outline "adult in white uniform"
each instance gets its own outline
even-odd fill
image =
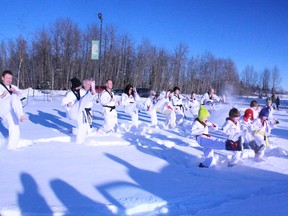
[[[91,130],[89,122],[87,119],[87,114],[85,108],[88,108],[87,107],[91,101],[94,101],[94,98],[90,91],[84,91],[86,90],[81,87],[82,84],[79,79],[75,78],[73,78],[70,80],[72,84],[71,91],[69,91],[63,99],[62,101],[62,105],[61,106],[65,109],[67,117],[72,120],[76,120],[77,124],[75,132],[76,136],[76,142],[79,143],[83,143],[85,135],[89,133]],[[91,87],[94,93],[95,89],[95,81],[91,81]]]
[[[144,104],[144,108],[148,113],[150,115],[151,121],[151,125],[153,126],[157,126],[158,122],[157,115],[157,110],[153,108],[157,102],[156,93],[153,89],[152,91],[151,89],[149,97],[147,99]]]
[[[174,86],[173,93],[174,93],[172,97],[171,98],[172,105],[174,106],[174,111],[176,115],[176,123],[179,124],[183,122],[184,116],[184,112],[183,101],[183,97],[184,96],[180,95],[180,88],[176,86],[175,88]]]
[[[215,111],[215,104],[220,103],[220,99],[215,93],[214,89],[212,88],[210,88],[209,91],[204,94],[201,99],[201,105],[209,105],[213,111],[214,109]]]
[[[137,107],[137,101],[141,100],[140,99],[139,94],[138,96],[136,88],[129,84],[125,87],[124,92],[122,95],[121,102],[122,100],[122,104],[124,107],[125,113],[126,113],[131,116],[132,124],[132,126],[138,127],[138,113],[139,111]]]
[[[190,114],[191,112],[192,118],[193,119],[195,119],[197,117],[199,109],[200,109],[200,104],[196,98],[196,93],[194,92],[192,92],[190,98],[187,98],[185,105],[186,110],[189,110]]]
[[[100,100],[101,104],[103,107],[104,124],[98,131],[98,133],[106,133],[111,131],[116,132],[117,130],[118,122],[117,124],[117,119],[116,104],[117,104],[115,96],[112,90],[113,86],[113,81],[110,79],[106,81],[106,87],[104,91],[102,92]]]
[[[7,123],[9,132],[9,135],[7,147],[10,150],[14,150],[21,146],[19,146],[19,143],[20,135],[19,122],[24,122],[22,121],[27,120],[27,118],[24,114],[22,107],[22,104],[20,98],[21,93],[18,88],[14,85],[12,85],[13,77],[13,75],[11,71],[6,70],[2,74],[2,81],[0,87],[0,107],[1,105],[0,113],[0,117]]]

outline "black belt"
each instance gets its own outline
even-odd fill
[[[85,122],[88,122],[91,129],[92,127],[92,123],[93,119],[92,110],[91,108],[85,108],[86,115],[87,119],[86,117]]]
[[[178,107],[182,108],[182,105],[173,105],[176,106],[180,106]]]
[[[103,105],[103,107],[108,108],[110,108],[110,112],[117,107],[115,106],[111,106]]]

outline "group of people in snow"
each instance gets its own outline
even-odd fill
[[[76,137],[76,143],[83,143],[87,134],[102,134],[119,131],[116,107],[120,105],[124,106],[124,112],[131,117],[131,124],[129,129],[137,128],[139,124],[138,115],[140,111],[146,111],[149,115],[151,119],[151,127],[158,127],[158,122],[157,113],[162,113],[165,117],[165,128],[170,129],[182,124],[185,117],[185,111],[191,114],[193,121],[191,128],[191,133],[196,139],[199,145],[203,147],[203,151],[205,159],[198,167],[210,167],[217,163],[217,158],[214,153],[214,150],[228,150],[233,152],[228,164],[230,166],[237,164],[243,154],[243,150],[247,149],[251,149],[255,152],[255,157],[262,157],[266,148],[269,143],[268,138],[272,128],[280,122],[275,121],[273,114],[272,98],[266,98],[266,105],[259,111],[259,105],[256,100],[252,100],[249,107],[241,117],[240,110],[233,108],[231,109],[225,122],[221,129],[217,124],[209,122],[210,111],[214,111],[216,105],[222,102],[226,103],[225,98],[221,98],[216,95],[214,89],[210,88],[202,97],[200,101],[196,99],[196,93],[192,92],[191,96],[186,98],[180,94],[180,88],[176,86],[173,90],[163,91],[157,96],[155,91],[151,89],[149,97],[145,101],[141,101],[136,88],[129,84],[125,88],[121,98],[117,100],[113,92],[113,81],[110,79],[106,81],[106,87],[98,101],[102,105],[103,109],[104,124],[95,131],[92,126],[93,118],[92,109],[96,99],[95,81],[86,79],[82,82],[76,78],[71,78],[71,88],[64,97],[61,105],[66,112],[67,117],[76,122],[76,127],[72,130]],[[8,149],[16,149],[20,138],[19,123],[27,120],[22,108],[21,98],[21,94],[18,88],[12,84],[13,75],[11,71],[4,71],[2,74],[2,81],[0,87],[0,102],[1,106],[0,117],[7,123],[9,131],[9,136],[7,145]],[[208,134],[210,130],[219,130],[226,134],[227,139],[219,139]]]
[[[266,100],[266,104],[263,108],[259,110],[259,105],[256,100],[252,100],[249,108],[245,110],[244,115],[241,116],[240,111],[236,108],[231,109],[221,130],[227,137],[227,139],[220,139],[213,137],[209,134],[209,130],[219,130],[218,125],[208,121],[210,114],[206,107],[201,106],[198,113],[198,117],[194,121],[192,125],[191,134],[195,136],[199,145],[203,147],[203,152],[205,159],[199,166],[208,168],[217,164],[217,157],[214,152],[214,150],[225,150],[232,151],[232,156],[228,163],[228,166],[232,166],[236,165],[243,155],[245,149],[249,149],[253,150],[255,158],[260,158],[264,155],[264,151],[269,144],[268,138],[271,132],[271,130],[275,125],[280,124],[278,120],[274,119],[273,114],[272,99],[268,97]]]

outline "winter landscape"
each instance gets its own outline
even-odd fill
[[[159,128],[150,127],[150,118],[146,112],[139,112],[140,125],[138,129],[131,131],[127,130],[131,118],[124,113],[121,106],[117,108],[119,125],[121,129],[121,133],[112,133],[105,135],[91,135],[85,139],[85,144],[75,144],[75,137],[71,132],[74,122],[67,119],[60,105],[65,92],[56,92],[52,95],[31,89],[23,91],[27,96],[24,109],[29,121],[21,123],[21,142],[23,148],[13,151],[5,150],[5,139],[8,135],[8,131],[1,121],[0,182],[0,216],[63,216],[128,215],[261,215],[287,215],[288,209],[288,148],[287,144],[288,134],[287,98],[282,98],[280,109],[273,114],[280,122],[279,126],[273,130],[270,139],[270,145],[262,159],[244,158],[238,165],[231,167],[227,167],[227,158],[231,155],[226,151],[217,152],[219,158],[217,166],[208,169],[198,167],[202,154],[201,148],[189,133],[192,121],[191,117],[187,112],[184,124],[173,129],[163,129],[164,117],[158,113],[159,123]],[[243,113],[248,106],[253,97],[228,97],[228,104],[222,105],[212,112],[210,120],[220,125],[224,123],[230,109],[235,106]],[[102,107],[96,103],[93,109],[94,120],[93,127],[98,128],[103,124]],[[211,134],[218,137],[224,137],[220,130]],[[265,103],[264,99],[256,98],[261,106]]]

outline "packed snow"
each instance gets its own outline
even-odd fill
[[[75,122],[68,120],[60,105],[65,92],[43,92],[30,89],[23,92],[27,95],[24,110],[29,120],[21,124],[21,148],[14,151],[5,150],[5,140],[9,134],[3,122],[0,123],[1,132],[0,137],[1,144],[0,157],[0,216],[57,216],[156,215],[235,215],[287,215],[288,209],[288,147],[287,143],[288,133],[288,127],[287,100],[282,100],[279,111],[275,110],[274,116],[280,121],[279,126],[272,130],[269,147],[261,160],[256,160],[252,157],[243,158],[236,166],[228,167],[227,161],[231,154],[225,150],[217,152],[219,156],[218,164],[214,167],[209,168],[199,168],[198,164],[202,161],[202,150],[194,138],[188,133],[193,120],[187,111],[184,124],[174,129],[165,129],[163,125],[165,120],[163,115],[158,114],[159,123],[158,127],[150,127],[150,116],[142,110],[139,114],[140,124],[138,129],[129,130],[130,117],[124,113],[121,105],[117,109],[120,132],[101,135],[91,135],[86,137],[85,144],[76,144],[75,137],[71,132]],[[243,113],[252,99],[251,97],[230,97],[227,104],[219,106],[216,110],[211,112],[211,121],[219,125],[223,124],[231,107],[237,107]],[[99,104],[95,104],[93,110],[94,116],[93,127],[98,129],[103,123],[102,109]],[[225,137],[220,130],[211,134],[218,137]],[[264,105],[264,100],[257,99],[260,105]]]

